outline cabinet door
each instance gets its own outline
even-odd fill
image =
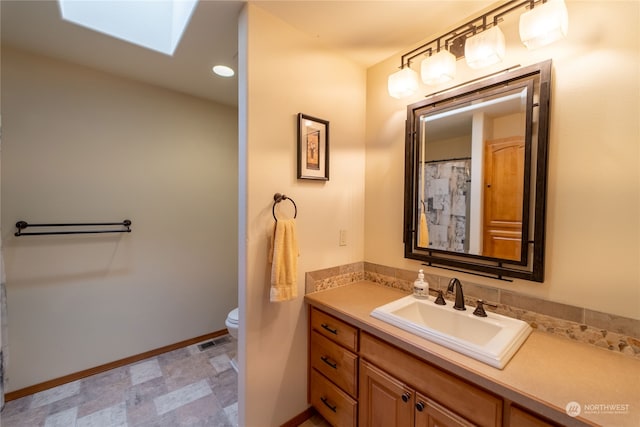
[[[414,391],[402,383],[365,361],[361,361],[360,372],[359,427],[413,427],[414,417]]]
[[[475,425],[450,411],[433,401],[418,393],[416,393],[416,404],[415,427],[470,427]]]

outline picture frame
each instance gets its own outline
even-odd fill
[[[297,179],[320,180],[329,181],[329,121],[310,116],[302,113],[298,113],[297,160]]]

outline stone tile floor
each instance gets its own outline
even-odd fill
[[[214,427],[237,427],[237,374],[228,362],[236,355],[236,341],[227,336],[215,339],[216,345],[201,350],[196,344],[47,390],[6,403],[0,417],[0,426],[7,427],[179,427],[185,426]]]

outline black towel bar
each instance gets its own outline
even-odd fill
[[[277,204],[284,200],[290,200],[293,205],[295,210],[294,213],[294,220],[297,216],[297,207],[293,199],[283,194],[277,193],[275,194],[274,195],[274,201],[272,209],[272,213],[275,221],[277,222],[277,218],[275,214],[275,208],[276,204]]]
[[[101,223],[64,223],[42,224],[31,224],[24,221],[20,221],[16,222],[17,232],[13,235],[17,236],[34,235],[56,235],[79,234],[91,234],[114,233],[131,233],[131,227],[132,222],[127,219],[121,222]],[[123,229],[95,230],[82,230],[60,231],[26,232],[21,231],[29,227],[91,227],[95,227],[98,226],[119,226],[126,227]]]

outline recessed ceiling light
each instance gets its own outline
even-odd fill
[[[233,69],[227,66],[223,65],[217,65],[212,68],[214,73],[220,76],[225,77],[230,77],[234,75],[235,73]]]

